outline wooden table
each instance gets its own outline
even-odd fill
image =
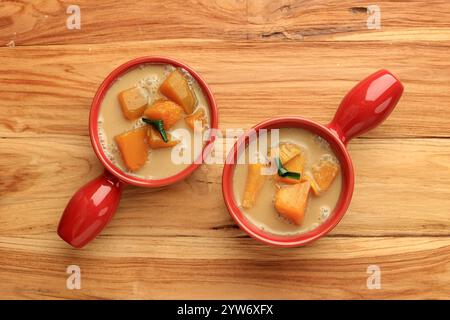
[[[450,103],[450,3],[446,0],[377,1],[335,0],[330,1],[248,0],[179,0],[27,1],[0,1],[0,257],[0,297],[5,298],[297,298],[450,298],[450,118],[448,114]],[[349,147],[357,175],[353,201],[344,219],[328,236],[304,248],[278,249],[261,245],[238,229],[228,214],[221,195],[221,165],[204,165],[185,181],[160,191],[131,187],[126,190],[117,215],[101,235],[85,249],[75,251],[54,233],[62,211],[75,189],[101,173],[102,167],[91,149],[87,126],[91,100],[103,78],[116,66],[132,58],[146,55],[164,55],[184,61],[198,71],[210,85],[218,102],[221,128],[247,128],[269,117],[295,114],[325,123],[331,119],[340,100],[355,83],[380,68],[387,68],[399,77],[405,85],[405,92],[395,111],[381,127],[351,142]],[[81,270],[81,290],[67,290],[66,267],[77,264]],[[76,3],[81,9],[81,30],[66,29],[67,7]],[[367,8],[372,3],[381,8],[381,29],[367,29]],[[375,264],[381,269],[381,289],[369,289],[367,267]]]

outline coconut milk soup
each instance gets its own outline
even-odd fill
[[[260,138],[250,141],[245,151],[240,153],[238,163],[235,168],[233,179],[234,196],[238,205],[248,220],[260,228],[273,234],[282,235],[288,235],[304,233],[316,228],[331,215],[338,201],[342,186],[342,180],[339,162],[327,142],[322,138],[315,134],[303,129],[293,128],[281,128],[279,132],[279,139],[278,144],[272,145],[269,131],[267,141],[269,151],[266,158],[255,164],[249,163],[249,150],[252,145],[257,143]],[[263,174],[261,168],[267,168],[271,163],[273,170],[270,175]]]
[[[144,64],[129,71],[118,78],[108,90],[101,104],[98,121],[99,137],[104,152],[113,164],[126,173],[145,179],[162,179],[176,174],[189,166],[200,154],[203,145],[194,151],[194,131],[203,131],[210,127],[210,110],[207,98],[194,78],[184,70],[165,64]],[[172,154],[176,154],[189,159],[184,163],[174,163]]]

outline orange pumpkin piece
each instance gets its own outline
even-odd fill
[[[158,100],[145,110],[144,114],[148,119],[155,120],[163,120],[164,128],[166,131],[182,118],[183,110],[180,106],[175,103],[171,101],[165,100]]]
[[[317,183],[312,176],[308,173],[302,177],[303,182],[304,181],[308,181],[310,183],[312,191],[313,191],[314,195],[319,196],[322,194],[321,190]]]
[[[142,116],[147,105],[148,101],[148,94],[147,90],[141,87],[134,87],[125,90],[119,93],[118,98],[124,115],[127,119],[132,120],[136,119]]]
[[[248,164],[248,171],[246,181],[244,194],[242,202],[242,207],[248,209],[253,207],[255,203],[256,199],[266,180],[267,176],[262,174],[262,171],[265,165],[260,163],[254,164]]]
[[[321,161],[317,164],[315,164],[312,168],[313,177],[317,184],[320,189],[320,193],[326,191],[334,180],[339,172],[339,165],[331,160],[326,159]]]
[[[276,192],[275,199],[275,208],[279,214],[289,220],[298,225],[300,225],[303,223],[305,212],[307,205],[310,188],[310,184],[308,181],[304,181],[304,182],[287,186],[281,188]]]
[[[203,131],[206,125],[207,121],[205,114],[205,112],[203,109],[199,109],[193,113],[192,114],[185,117],[185,121],[188,126],[193,130]]]
[[[305,164],[305,158],[303,153],[301,153],[296,156],[287,162],[284,166],[284,168],[291,172],[300,173],[300,178],[302,178]],[[302,179],[295,179],[288,177],[282,177],[277,174],[275,174],[275,181],[290,184],[300,183]]]
[[[165,96],[179,105],[182,106],[186,114],[190,114],[192,113],[197,102],[196,98],[189,85],[187,80],[180,70],[176,69],[178,70],[173,71],[161,85],[160,88],[160,92]]]
[[[147,160],[148,153],[147,134],[148,129],[147,126],[144,126],[124,133],[119,135],[114,138],[117,144],[121,154],[123,160],[128,169],[132,171],[136,171],[144,165]]]
[[[148,143],[150,147],[151,148],[155,149],[162,148],[172,147],[176,145],[181,141],[177,140],[172,140],[171,134],[167,133],[166,134],[169,141],[168,142],[164,142],[163,137],[162,139],[161,135],[157,129],[152,126],[148,126]]]
[[[291,143],[283,143],[277,148],[272,149],[270,155],[272,157],[279,157],[282,164],[284,165],[287,163],[296,156],[300,154],[301,154],[302,150],[300,147]]]

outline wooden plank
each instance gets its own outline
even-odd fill
[[[381,0],[376,2],[381,11],[381,30],[369,30],[367,26],[367,6],[375,4],[369,1],[346,0],[342,1],[260,0],[184,0],[166,1],[124,0],[119,2],[110,0],[94,1],[77,1],[81,11],[81,30],[69,30],[66,26],[66,21],[69,16],[66,11],[72,1],[43,0],[29,1],[3,1],[0,5],[0,42],[4,45],[39,45],[62,44],[98,43],[140,40],[190,39],[269,40],[279,41],[288,40],[316,40],[327,41],[378,40],[401,41],[408,39],[429,41],[442,40],[450,40],[450,11],[446,0],[411,0],[406,3]]]
[[[386,40],[390,41],[421,40],[429,41],[442,40],[449,40],[450,34],[449,22],[450,12],[446,1],[408,1],[408,6],[400,2],[386,0],[378,1],[356,1],[352,0],[338,1],[322,1],[280,0],[276,1],[268,0],[249,0],[247,7],[249,26],[249,39],[258,40],[293,41],[375,41]],[[377,5],[380,11],[380,24],[379,29],[368,29],[368,7],[372,5]],[[429,6],[436,6],[438,11],[425,12],[424,7]]]
[[[447,0],[376,1],[336,0],[232,0],[76,1],[81,8],[82,30],[67,30],[66,23],[68,1],[46,0],[0,1],[0,216],[0,298],[68,298],[226,298],[271,299],[450,298],[450,223],[448,217],[450,202],[450,120],[444,115],[450,103],[450,8]],[[247,128],[269,117],[297,114],[324,123],[330,120],[341,98],[355,83],[379,68],[386,68],[397,74],[405,85],[405,93],[396,110],[383,125],[348,145],[356,171],[356,184],[352,203],[344,219],[328,236],[304,248],[282,250],[261,245],[239,230],[228,214],[221,195],[221,165],[204,165],[186,180],[170,187],[154,190],[130,187],[126,189],[117,215],[100,236],[83,250],[72,249],[57,237],[55,230],[61,213],[69,198],[78,187],[101,173],[102,167],[92,151],[87,134],[87,123],[91,100],[103,78],[116,66],[132,58],[144,55],[165,55],[184,61],[199,71],[211,87],[219,104],[221,129]],[[66,290],[66,267],[71,264],[80,265],[82,273],[82,290]],[[381,30],[367,30],[367,6],[375,4],[381,8]],[[368,265],[378,265],[381,269],[381,290],[369,290],[366,285]]]
[[[110,0],[92,2],[87,0],[75,2],[50,0],[52,1],[32,1],[16,2],[8,1],[2,4],[2,11],[0,28],[1,32],[0,41],[5,44],[12,40],[17,45],[34,45],[90,43],[112,42],[136,40],[149,40],[191,38],[204,38],[221,39],[226,38],[245,39],[246,35],[241,29],[246,23],[246,1],[232,0],[212,1],[206,0],[145,1],[145,0],[119,2]],[[66,20],[70,15],[66,13],[68,6],[73,4],[79,5],[81,15],[81,30],[69,30],[66,25]]]
[[[356,172],[356,184],[352,203],[347,214],[332,234],[339,236],[449,236],[450,224],[447,211],[450,206],[450,165],[448,161],[450,154],[450,139],[358,139],[350,144],[350,153],[353,158]],[[63,137],[18,139],[10,138],[0,139],[0,171],[2,175],[0,182],[0,234],[4,236],[24,235],[43,235],[53,237],[60,216],[68,200],[78,187],[101,173],[101,166],[91,149],[88,137],[67,136]],[[117,215],[104,232],[105,236],[130,236],[134,235],[169,236],[200,236],[235,238],[243,235],[230,218],[222,199],[221,188],[222,165],[203,165],[202,167],[186,180],[164,189],[155,190],[131,187],[126,190]],[[189,204],[181,199],[190,199]]]
[[[310,246],[302,248],[282,250],[262,245],[251,239],[231,239],[203,237],[103,237],[81,251],[71,249],[54,237],[2,237],[0,239],[0,294],[5,298],[139,298],[154,299],[170,297],[174,299],[216,298],[285,299],[388,298],[450,298],[450,268],[450,241],[448,237],[360,238],[325,238]],[[81,268],[81,290],[65,290],[67,265],[76,264]],[[376,264],[381,270],[381,290],[371,290],[367,289],[367,266]]]
[[[450,103],[450,60],[446,59],[450,46],[450,42],[388,44],[355,42],[350,46],[346,43],[300,42],[269,43],[205,41],[179,41],[130,42],[126,44],[41,47],[0,48],[0,58],[3,62],[0,66],[0,107],[9,110],[0,114],[0,137],[26,137],[40,135],[86,135],[88,114],[91,100],[104,77],[116,66],[135,57],[145,55],[165,55],[184,61],[200,72],[210,85],[217,100],[220,112],[220,124],[222,128],[247,128],[267,118],[285,115],[300,115],[325,124],[331,119],[339,102],[349,89],[368,74],[381,68],[386,68],[397,74],[405,86],[405,93],[396,110],[382,126],[367,134],[368,137],[450,137],[450,119],[441,115]]]

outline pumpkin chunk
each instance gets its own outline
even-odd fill
[[[277,148],[272,149],[270,153],[271,158],[272,157],[279,157],[282,164],[284,165],[287,163],[296,156],[300,154],[302,152],[301,148],[291,143],[283,143]]]
[[[145,110],[144,115],[148,118],[152,120],[163,120],[164,128],[166,131],[182,118],[183,109],[178,105],[172,101],[164,100],[159,100],[154,103],[149,107]]]
[[[313,191],[314,195],[319,196],[322,194],[320,187],[318,185],[312,176],[308,173],[302,177],[303,182],[304,181],[308,181],[310,183],[312,191]]]
[[[298,225],[301,225],[303,222],[309,194],[310,188],[310,184],[308,181],[304,181],[304,182],[292,185],[286,186],[281,188],[276,192],[275,199],[275,208],[279,214],[289,220]]]
[[[302,178],[305,165],[305,157],[303,152],[302,152],[287,162],[284,166],[285,169],[291,172],[299,173]],[[275,174],[275,181],[290,184],[300,183],[301,181],[300,179],[296,179],[286,176],[288,177],[282,177],[277,174]]]
[[[177,140],[172,140],[172,138],[170,134],[166,133],[169,140],[168,142],[164,142],[163,137],[162,139],[161,135],[157,129],[152,126],[148,126],[148,143],[150,147],[154,149],[172,147],[176,145],[181,141]]]
[[[254,164],[248,164],[248,171],[246,181],[244,194],[242,203],[242,207],[248,209],[253,207],[255,203],[256,199],[266,180],[267,176],[262,174],[262,171],[265,165],[260,163]]]
[[[205,115],[205,111],[203,109],[199,109],[193,113],[192,114],[185,117],[185,121],[188,126],[194,131],[200,129],[199,131],[203,131],[207,123],[207,120]]]
[[[119,93],[118,97],[121,108],[124,115],[127,119],[132,120],[136,119],[141,117],[147,105],[148,101],[148,94],[147,90],[141,87],[134,87],[125,90]]]
[[[165,96],[179,105],[182,106],[187,115],[192,113],[197,102],[196,98],[189,85],[187,80],[180,70],[176,69],[178,70],[173,71],[161,85],[160,88],[160,92]]]
[[[333,161],[329,159],[322,159],[319,163],[314,165],[312,169],[314,179],[319,187],[321,192],[327,191],[333,181],[339,172],[339,165]]]
[[[144,165],[147,160],[148,152],[148,146],[146,142],[147,136],[147,127],[145,126],[124,133],[119,135],[114,138],[117,144],[121,154],[123,160],[128,169],[132,171],[136,171]]]

